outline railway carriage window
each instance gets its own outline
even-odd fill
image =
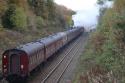
[[[33,60],[31,55],[31,64],[33,64]]]
[[[29,59],[29,64],[31,64],[30,57]]]
[[[32,58],[33,60],[33,65],[34,63],[34,54]]]
[[[35,62],[36,64],[38,53],[38,52],[37,50],[34,60],[35,58]]]
[[[35,62],[36,56],[33,56],[33,64]]]
[[[40,53],[40,57],[42,54],[42,50],[41,48],[39,55]]]
[[[44,47],[41,52],[41,59],[44,55]]]
[[[43,49],[41,49],[40,54],[41,55],[43,55]]]
[[[40,51],[37,51],[36,60],[37,61],[38,60],[39,52]]]
[[[37,59],[38,57],[38,61],[39,60],[41,53],[40,55],[41,50],[39,50],[38,55]]]
[[[53,48],[53,44],[52,43],[50,47],[52,47],[50,49],[52,53]]]
[[[43,49],[41,49],[40,54],[40,59],[43,55]]]
[[[43,56],[44,52],[43,48],[41,52],[41,58]]]
[[[43,57],[44,55],[44,47],[41,54]]]
[[[52,43],[50,46],[50,51],[52,47]]]
[[[48,55],[48,50],[46,50],[46,54]]]
[[[49,55],[51,51],[51,44],[49,47],[48,53],[49,51]]]
[[[48,49],[48,48],[49,47],[44,48],[46,49],[46,53]]]
[[[35,55],[33,59],[34,61],[35,64],[36,57]]]
[[[42,50],[40,48],[39,52],[39,56]]]
[[[41,51],[40,49],[39,52],[37,59],[38,58],[39,61],[40,57],[41,53],[40,55]]]
[[[31,63],[31,55],[30,57],[30,65]]]
[[[53,48],[52,45],[53,47],[52,43],[50,47],[52,47],[50,49],[52,53]]]
[[[40,49],[38,52],[38,57],[37,57],[39,60],[40,53]]]
[[[33,63],[33,54],[32,56],[32,65]]]
[[[54,49],[54,46],[53,48],[54,44],[55,43],[51,44],[51,53]]]
[[[33,64],[33,59],[31,55],[31,64]]]
[[[35,59],[37,60],[38,54],[38,50],[35,55]]]
[[[33,54],[31,58],[32,63],[33,65]]]
[[[38,52],[38,50],[35,54],[35,58],[37,61]]]
[[[36,60],[36,54],[33,59],[34,59],[34,64]]]
[[[55,47],[55,43],[53,43],[52,46],[52,51],[54,51]]]
[[[29,59],[29,64],[31,64],[31,56]]]
[[[49,45],[48,51],[50,54],[51,50],[51,45]]]
[[[37,58],[39,59],[40,54],[40,50],[39,49]]]
[[[38,58],[39,54],[39,51],[37,51],[36,56],[37,61],[39,57]]]

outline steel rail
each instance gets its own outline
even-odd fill
[[[63,71],[60,75],[59,78],[58,78],[56,83],[60,83],[59,82],[61,78],[62,77],[69,66],[76,54],[79,50],[78,48],[75,52],[72,53],[74,54],[67,64]]]
[[[53,68],[45,78],[46,79],[44,79],[39,83],[45,83],[45,82],[53,73],[63,61],[67,56],[70,52],[71,54],[71,52],[75,46],[76,46],[80,43],[77,42],[81,42],[79,40],[81,39],[79,38],[75,43],[75,45],[68,51],[69,52],[63,55],[65,55],[59,63]]]

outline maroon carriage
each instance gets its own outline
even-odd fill
[[[33,70],[43,62],[47,60],[49,58],[56,52],[65,45],[72,40],[77,37],[82,33],[82,28],[76,28],[65,32],[61,32],[50,36],[45,38],[40,39],[36,41],[29,43],[25,45],[22,45],[14,49],[11,49],[7,50],[3,53],[2,62],[3,76],[9,81],[13,80],[11,79],[23,78],[27,77],[30,73]]]

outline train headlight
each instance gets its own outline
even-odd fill
[[[4,68],[6,68],[6,65],[4,65]]]
[[[25,68],[24,67],[24,65],[21,65],[21,69]]]
[[[4,54],[4,59],[6,59],[6,56]]]

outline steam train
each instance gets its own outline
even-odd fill
[[[21,45],[15,48],[6,50],[3,54],[2,57],[2,70],[4,78],[6,78],[10,83],[13,80],[20,78],[25,78],[29,76],[31,71],[32,71],[42,63],[48,59],[49,57],[50,59],[52,55],[63,47],[74,39],[78,37],[84,32],[84,28],[82,27],[76,27],[78,28],[74,28],[70,30],[64,32],[60,32],[49,36],[44,38],[42,38],[36,41],[28,43],[24,45]]]

